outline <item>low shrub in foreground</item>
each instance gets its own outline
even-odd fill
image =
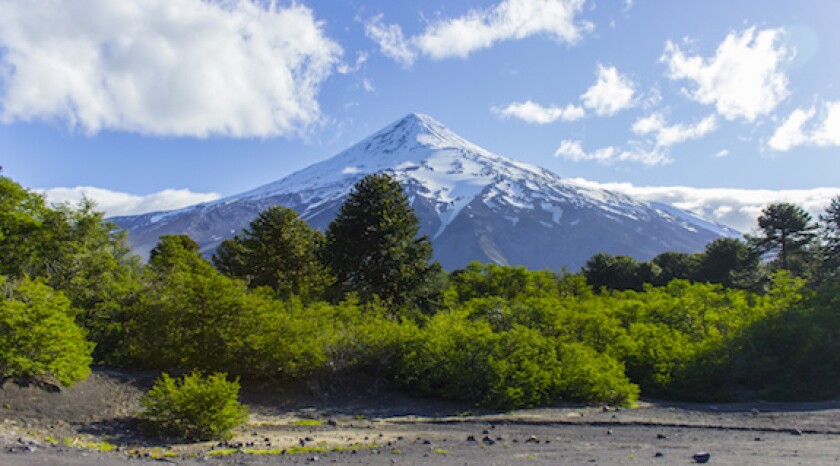
[[[243,424],[248,418],[247,407],[240,404],[238,398],[240,386],[237,380],[228,382],[226,374],[218,373],[206,377],[196,372],[179,379],[174,379],[164,373],[144,396],[140,402],[146,410],[141,414],[141,420],[148,431],[155,436],[171,436],[191,440],[205,440],[229,438],[232,429]]]

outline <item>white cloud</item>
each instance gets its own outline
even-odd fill
[[[771,149],[778,151],[787,151],[795,147],[803,145],[809,145],[821,147],[840,147],[840,100],[832,102],[827,102],[824,107],[819,122],[806,130],[805,126],[818,114],[815,107],[806,110],[800,109],[794,110],[788,117],[775,131],[768,143]]]
[[[632,130],[635,134],[642,135],[653,134],[655,138],[655,145],[660,148],[665,148],[693,139],[698,139],[713,131],[717,128],[717,123],[715,115],[711,115],[693,124],[680,124],[668,125],[663,116],[659,113],[655,113],[646,117],[638,119],[633,125]]]
[[[599,116],[611,116],[621,110],[634,106],[634,85],[629,79],[619,73],[615,67],[605,67],[599,64],[597,81],[580,96],[583,106],[593,110]],[[552,123],[558,120],[565,121],[572,121],[580,119],[586,116],[586,111],[582,106],[568,104],[564,107],[552,106],[546,107],[528,100],[524,102],[514,102],[503,108],[492,108],[494,112],[506,118],[513,117],[518,118],[529,123],[540,124]]]
[[[375,92],[376,88],[375,87],[370,80],[366,77],[362,79],[362,87],[366,92],[370,93]]]
[[[524,102],[511,103],[507,107],[501,108],[492,108],[494,112],[505,118],[515,117],[529,123],[538,124],[547,124],[558,120],[565,121],[572,121],[585,117],[585,110],[581,107],[570,104],[564,107],[557,107],[555,106],[545,107],[529,100]]]
[[[381,51],[384,55],[397,61],[406,66],[410,66],[416,60],[416,53],[412,48],[406,39],[400,26],[395,24],[388,25],[383,23],[383,16],[381,14],[372,18],[367,22],[365,30],[368,37],[379,45]]]
[[[169,189],[146,195],[137,195],[93,187],[82,186],[73,188],[59,187],[39,190],[35,190],[44,195],[48,203],[60,204],[68,202],[74,204],[86,197],[96,203],[96,210],[104,212],[108,217],[113,216],[133,215],[151,212],[178,209],[187,206],[219,199],[220,195],[216,193],[196,193],[186,189]]]
[[[345,63],[340,64],[336,67],[336,71],[340,74],[350,74],[359,71],[366,62],[368,58],[368,54],[365,52],[358,52],[355,63],[352,65]]]
[[[692,212],[702,217],[744,232],[752,231],[757,225],[756,220],[764,207],[771,203],[788,202],[794,203],[802,207],[811,214],[815,220],[825,210],[832,198],[840,195],[840,187],[790,190],[733,189],[725,188],[698,188],[679,186],[635,186],[629,183],[598,183],[581,179],[570,180],[584,186],[601,188],[623,193],[642,200],[667,203]]]
[[[688,56],[674,42],[668,41],[661,59],[668,67],[668,77],[674,80],[686,79],[693,82],[693,89],[687,91],[691,98],[703,104],[715,105],[717,112],[730,121],[740,117],[750,122],[774,110],[779,103],[788,96],[787,77],[779,66],[791,55],[781,42],[783,31],[779,29],[768,29],[757,31],[753,26],[739,34],[734,32],[728,35],[718,47],[714,57]]]
[[[379,44],[383,54],[405,65],[411,65],[419,53],[434,59],[441,59],[457,57],[464,58],[476,51],[488,48],[501,41],[519,40],[538,35],[546,36],[561,43],[576,44],[585,33],[593,30],[593,24],[586,22],[576,22],[576,16],[583,10],[584,0],[504,0],[491,8],[470,11],[462,17],[434,21],[419,35],[406,38],[399,25],[385,25],[381,15],[373,18],[367,24],[367,35]]]
[[[631,147],[633,148],[621,152],[618,157],[618,160],[640,163],[649,166],[661,165],[670,163],[673,161],[670,157],[669,153],[657,147],[652,148],[636,147]]]
[[[614,147],[610,146],[598,149],[591,152],[587,152],[583,149],[580,141],[574,140],[563,140],[554,155],[560,157],[574,161],[596,161],[600,163],[609,163],[613,161],[617,151]]]
[[[323,35],[322,25],[307,7],[294,3],[286,7],[247,0],[206,1],[196,0],[108,0],[66,1],[33,0],[0,3],[0,94],[1,121],[64,120],[73,128],[92,134],[104,129],[170,136],[195,136],[269,137],[296,135],[322,118],[317,98],[321,83],[330,75],[342,51],[338,44]]]
[[[630,108],[635,105],[634,98],[635,89],[632,81],[619,73],[615,67],[605,67],[599,64],[597,81],[581,96],[584,106],[593,110],[597,114],[611,116],[624,109]]]
[[[712,155],[716,158],[721,158],[726,157],[730,155],[730,151],[726,149],[724,149],[720,151]]]
[[[597,149],[588,153],[583,149],[581,141],[577,140],[563,140],[558,148],[555,152],[555,156],[574,161],[594,161],[604,165],[610,165],[616,162],[635,162],[650,166],[668,163],[672,161],[667,153],[658,148],[648,149],[637,147],[622,151],[613,146],[609,146]]]

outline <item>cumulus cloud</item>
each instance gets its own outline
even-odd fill
[[[668,125],[664,117],[659,113],[655,113],[639,119],[633,125],[632,130],[635,134],[642,135],[653,135],[657,147],[664,148],[690,140],[700,138],[715,130],[717,126],[717,121],[715,116],[711,115],[693,124],[678,124]]]
[[[585,186],[601,188],[623,193],[642,200],[666,203],[694,213],[702,217],[747,233],[757,227],[756,220],[764,207],[771,203],[788,202],[794,203],[802,207],[816,219],[829,204],[832,198],[840,195],[840,187],[791,190],[734,189],[724,188],[698,188],[679,186],[635,186],[629,183],[599,183],[582,179],[573,179],[572,182]]]
[[[581,97],[584,106],[592,110],[597,114],[611,116],[624,109],[634,106],[634,96],[635,90],[632,81],[619,73],[615,67],[605,67],[599,64],[597,81]]]
[[[405,66],[410,66],[416,60],[416,53],[405,37],[400,26],[396,24],[385,24],[381,14],[370,19],[366,24],[365,30],[368,37],[379,45],[381,52],[386,56],[399,62]]]
[[[365,52],[358,52],[356,58],[355,63],[351,65],[347,63],[341,63],[336,67],[336,71],[340,74],[350,74],[359,71],[366,62],[368,58],[368,54]]]
[[[33,0],[0,4],[0,121],[60,120],[89,134],[105,129],[168,136],[194,136],[268,137],[296,135],[321,119],[318,97],[320,85],[332,72],[343,50],[323,33],[322,26],[308,7],[294,3],[285,7],[248,0],[95,0],[60,2]]]
[[[409,38],[405,37],[399,25],[388,25],[383,23],[381,14],[369,21],[366,28],[367,35],[379,45],[383,54],[405,65],[411,65],[419,53],[434,59],[464,58],[476,51],[488,48],[501,41],[519,40],[533,36],[546,36],[561,43],[576,44],[585,33],[593,29],[592,23],[576,21],[576,16],[583,10],[584,0],[505,0],[490,8],[470,11],[462,17],[432,21],[421,34]]]
[[[493,108],[494,112],[505,118],[515,117],[529,123],[538,124],[546,124],[554,122],[558,120],[565,121],[572,121],[585,117],[585,110],[581,107],[570,104],[564,107],[551,106],[545,107],[529,100],[524,102],[511,103],[507,107],[501,108]]]
[[[572,121],[580,119],[586,116],[585,106],[601,116],[611,116],[619,111],[634,106],[634,85],[628,78],[620,74],[615,67],[605,67],[599,64],[597,81],[580,96],[583,106],[568,104],[564,107],[552,106],[546,107],[529,100],[522,102],[514,102],[503,108],[492,108],[494,112],[505,118],[514,117],[529,123],[540,124],[552,123],[558,120],[565,121]]]
[[[698,102],[715,106],[717,112],[729,120],[740,118],[751,121],[774,110],[780,102],[788,96],[788,79],[779,66],[792,55],[782,43],[783,30],[779,29],[767,29],[758,31],[753,27],[740,33],[734,32],[728,35],[718,47],[713,57],[690,56],[683,52],[679,46],[670,41],[666,42],[665,51],[660,60],[668,66],[668,78],[675,80],[688,80],[693,83],[693,88],[686,91],[691,98]]]
[[[577,140],[563,140],[558,148],[555,152],[555,156],[559,157],[572,161],[594,161],[604,165],[610,165],[616,162],[635,162],[650,166],[672,162],[667,153],[657,148],[651,149],[647,149],[640,147],[633,147],[623,151],[613,146],[609,146],[589,152],[584,150],[581,141]]]
[[[768,143],[771,149],[778,151],[787,151],[795,147],[803,145],[809,145],[821,147],[840,147],[840,101],[826,103],[821,114],[820,121],[806,130],[805,126],[813,120],[817,114],[816,108],[794,110],[788,117],[775,131]]]
[[[577,140],[563,140],[554,155],[568,160],[577,161],[596,161],[602,163],[608,163],[612,161],[616,155],[617,151],[614,147],[610,146],[598,149],[591,152],[586,152],[583,148],[581,142]]]
[[[45,196],[47,202],[57,204],[67,203],[76,204],[84,198],[94,201],[98,210],[103,212],[109,217],[113,216],[134,215],[151,212],[177,209],[191,205],[215,200],[220,198],[219,193],[196,193],[186,189],[168,189],[146,195],[137,195],[95,187],[82,186],[73,188],[64,187],[36,190]]]

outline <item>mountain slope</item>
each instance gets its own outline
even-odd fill
[[[273,183],[227,198],[174,211],[111,219],[128,230],[130,245],[144,257],[162,234],[185,233],[191,236],[209,253],[223,240],[239,232],[262,210],[272,205],[284,205],[294,209],[315,228],[325,229],[356,182],[367,174],[385,171],[400,180],[421,221],[421,231],[432,239],[436,258],[447,270],[462,267],[472,259],[533,268],[578,268],[596,252],[630,255],[644,261],[663,251],[700,251],[710,241],[721,236],[734,236],[738,233],[667,205],[639,201],[622,194],[586,187],[562,179],[550,171],[491,153],[467,141],[426,115],[411,114],[332,158],[313,165]]]

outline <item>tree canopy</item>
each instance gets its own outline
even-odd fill
[[[336,287],[341,295],[354,291],[365,301],[376,297],[396,306],[419,305],[435,293],[430,287],[440,269],[438,265],[431,265],[432,248],[428,237],[419,235],[419,220],[410,206],[399,182],[386,174],[373,174],[362,179],[357,183],[326,232],[325,261],[337,278]]]
[[[320,261],[318,255],[324,241],[323,234],[313,229],[290,208],[275,206],[262,211],[243,233],[222,243],[213,258],[214,265],[224,274],[245,280],[250,287],[266,286],[272,288],[280,298],[287,298],[294,295],[308,301],[321,298],[332,281],[329,271]]]
[[[760,235],[749,238],[751,242],[758,251],[764,254],[768,253],[775,254],[779,267],[786,270],[790,270],[795,255],[802,250],[814,240],[817,226],[812,222],[812,218],[802,207],[789,203],[778,203],[769,205],[763,209],[758,219],[758,225],[760,229]]]

